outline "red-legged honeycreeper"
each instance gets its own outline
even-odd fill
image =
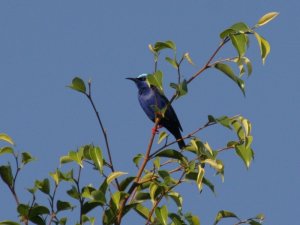
[[[156,117],[155,114],[155,107],[161,110],[165,108],[170,101],[153,85],[149,86],[146,80],[147,74],[142,74],[135,78],[125,78],[133,81],[136,85],[138,89],[138,99],[141,106],[144,111],[149,118],[151,120],[154,122]],[[179,148],[182,149],[186,146],[183,140],[178,139],[182,139],[181,132],[182,128],[175,112],[172,106],[170,105],[165,112],[164,116],[160,120],[159,125],[165,127],[175,138],[178,142]]]

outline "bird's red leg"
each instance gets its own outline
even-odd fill
[[[152,129],[152,133],[153,135],[158,134],[160,128],[162,128],[162,126],[160,125],[156,126],[158,127],[153,127]]]

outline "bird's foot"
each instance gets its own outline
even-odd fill
[[[159,133],[159,129],[163,126],[159,125],[157,127],[153,127],[152,130],[152,134],[154,135]]]
[[[156,127],[153,127],[152,130],[152,135],[158,134],[159,131],[158,130]]]

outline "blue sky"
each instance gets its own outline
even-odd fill
[[[295,0],[285,1],[237,1],[136,1],[68,1],[13,1],[1,0],[0,5],[0,92],[1,99],[0,130],[12,136],[17,145],[16,150],[31,152],[38,160],[23,171],[18,184],[20,193],[26,193],[20,198],[26,202],[29,198],[25,189],[32,186],[34,179],[44,178],[59,165],[59,158],[70,150],[89,143],[104,146],[95,117],[86,99],[66,87],[76,75],[86,80],[92,79],[94,99],[107,129],[117,170],[136,173],[131,158],[145,149],[152,125],[141,110],[136,97],[136,88],[124,77],[153,72],[153,58],[147,46],[157,41],[172,40],[176,43],[179,53],[189,52],[197,67],[185,65],[183,69],[186,79],[200,68],[219,43],[219,33],[233,23],[241,21],[253,26],[261,16],[270,11],[280,11],[280,16],[259,31],[271,43],[271,53],[264,66],[260,63],[257,42],[252,38],[248,56],[252,59],[254,68],[252,77],[246,80],[246,99],[241,93],[237,86],[226,77],[216,71],[207,71],[189,86],[189,95],[173,104],[186,134],[205,123],[209,114],[217,116],[242,114],[253,123],[255,159],[248,172],[237,157],[229,152],[222,155],[225,165],[225,183],[215,178],[217,197],[206,189],[200,195],[195,185],[185,186],[182,190],[185,196],[184,207],[200,216],[202,224],[212,224],[217,210],[224,209],[233,211],[245,218],[263,212],[266,216],[265,224],[295,224],[299,213],[300,185],[299,119],[300,78],[297,65],[300,51],[298,24],[300,3]],[[0,182],[0,220],[16,219],[14,200]],[[216,148],[221,147],[232,136],[228,131],[216,127],[199,134]],[[166,63],[161,68],[165,74],[166,95],[171,96],[173,91],[168,88],[174,72]],[[226,46],[219,56],[231,56],[235,50]],[[140,220],[130,217],[125,217],[124,224],[140,224]],[[88,177],[87,182],[97,183],[97,174]],[[0,163],[7,163],[8,158],[0,157]]]

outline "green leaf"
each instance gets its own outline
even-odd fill
[[[82,214],[86,214],[93,210],[95,208],[99,206],[103,206],[103,203],[97,202],[85,202],[83,205],[82,210]]]
[[[232,126],[237,134],[238,138],[241,140],[245,140],[246,135],[245,132],[245,131],[241,123],[240,118],[239,118],[237,119],[236,119],[231,122]]]
[[[279,14],[278,12],[272,12],[268,13],[261,17],[258,22],[255,26],[256,27],[262,26],[268,23],[272,20],[276,18]]]
[[[233,35],[229,35],[233,45],[237,51],[237,52],[239,56],[240,59],[246,52],[247,46],[247,42],[248,40],[246,35],[244,34],[237,34]]]
[[[0,221],[0,225],[20,225],[20,224],[12,221],[6,220],[4,221]]]
[[[248,32],[250,29],[247,24],[246,24],[242,22],[238,22],[238,23],[233,24],[230,28],[236,31],[236,32],[243,33]]]
[[[206,142],[203,144],[206,150],[208,151],[211,156],[215,155],[213,153],[213,151],[208,142]]]
[[[135,209],[135,211],[145,219],[148,219],[149,218],[150,212],[148,208],[147,208],[141,204],[137,204],[134,209]],[[150,221],[153,222],[153,218],[151,216]]]
[[[115,221],[117,217],[116,212],[111,209],[108,209],[104,211],[104,214],[102,218],[102,223],[105,225],[110,225],[114,224]]]
[[[90,217],[86,215],[82,215],[82,221],[84,225],[86,222],[90,222],[91,225],[94,225],[95,219],[94,217]]]
[[[219,160],[206,159],[202,162],[208,164],[217,171],[219,172],[223,170],[224,168],[224,167],[223,163]]]
[[[73,184],[71,189],[67,191],[67,194],[71,197],[78,200],[79,198],[80,200],[80,194],[77,190],[77,189]]]
[[[12,145],[15,145],[11,137],[4,133],[0,133],[0,141],[4,141],[7,142]]]
[[[82,93],[86,93],[86,87],[84,82],[81,78],[77,77],[76,77],[72,80],[72,84],[68,86],[70,88],[77,91]]]
[[[207,179],[204,177],[203,178],[202,183],[208,187],[214,194],[216,194],[215,191],[214,185]]]
[[[256,221],[252,219],[250,219],[249,225],[263,225],[261,223]]]
[[[30,155],[31,154],[27,152],[23,152],[21,153],[22,157],[22,162],[24,165],[30,162],[35,160],[35,158]]]
[[[11,189],[13,186],[13,177],[12,170],[10,165],[2,165],[4,166],[0,166],[0,174],[1,178],[5,184],[6,183]]]
[[[60,181],[59,176],[57,172],[57,170],[53,173],[49,173],[52,178],[54,181],[56,185],[58,185]]]
[[[244,81],[236,76],[230,67],[226,64],[220,63],[216,63],[214,66],[214,67],[222,72],[235,82],[239,87],[241,90],[243,94],[244,96],[245,94],[245,86]]]
[[[168,210],[166,205],[163,205],[160,209],[160,207],[155,208],[155,213],[158,220],[159,220],[160,224],[165,225],[169,224],[168,223]]]
[[[49,179],[45,178],[45,179],[41,181],[37,180],[35,182],[35,187],[39,189],[41,191],[46,194],[49,194],[50,192],[50,186]]]
[[[189,53],[187,53],[189,52],[185,53],[183,57],[189,62],[187,63],[189,63],[194,66],[195,65],[192,60]]]
[[[199,164],[198,169],[198,173],[196,182],[199,190],[200,192],[202,189],[203,184],[202,182],[205,172],[205,171]]]
[[[57,170],[53,173],[50,173],[50,175],[55,182],[56,185],[58,185],[62,180],[70,182],[71,180],[73,183],[74,178],[73,180],[73,170],[70,171],[66,173],[62,173],[60,170],[56,169]]]
[[[221,124],[223,126],[229,128],[227,129],[232,129],[231,126],[231,118],[230,118],[226,116],[222,116],[218,118],[215,118],[211,115],[208,116],[208,121],[211,122],[215,122]]]
[[[34,188],[27,188],[27,191],[31,193],[33,196],[35,194],[38,189],[37,187],[32,187]]]
[[[20,204],[19,204],[17,208],[17,210],[21,217],[22,216],[28,216],[30,207],[28,206],[30,205]]]
[[[171,64],[175,69],[178,69],[178,65],[179,66],[175,59],[171,59],[170,57],[166,57],[165,60]]]
[[[179,152],[175,150],[171,149],[166,149],[162,151],[157,154],[156,153],[156,158],[157,156],[161,157],[172,158],[172,159],[183,160],[184,156]]]
[[[153,205],[155,202],[155,200],[157,196],[157,191],[159,187],[155,182],[154,182],[150,184],[149,188],[149,192],[152,203]]]
[[[224,210],[220,210],[222,211],[219,211],[215,219],[214,225],[218,224],[219,221],[224,218],[234,218],[239,219],[235,214],[229,211]]]
[[[85,186],[82,188],[81,195],[83,198],[93,199],[93,198],[91,193],[96,190],[95,188],[90,185],[86,186]]]
[[[150,51],[154,54],[156,54],[154,47],[152,44],[149,44],[148,47]]]
[[[227,37],[231,35],[242,34],[246,33],[250,31],[250,28],[245,24],[246,23],[241,22],[237,23],[233,25],[229,28],[224,30],[224,31],[220,33],[220,37],[221,39],[225,39]]]
[[[81,167],[83,167],[82,160],[82,158],[80,152],[70,151],[67,156],[62,156],[60,159],[60,163],[63,164],[71,162],[75,162]]]
[[[133,159],[133,161],[138,168],[139,162],[144,156],[144,155],[139,153],[139,154],[136,155]]]
[[[91,151],[92,148],[93,150],[94,146],[92,145],[86,145],[82,147],[83,149],[83,157],[88,160],[92,160],[90,151]]]
[[[100,190],[94,190],[96,191],[92,191],[92,194],[91,192],[93,202],[98,202],[102,204],[100,205],[104,205],[106,202],[105,194]]]
[[[185,177],[187,179],[196,181],[197,179],[197,177],[198,173],[196,172],[190,172],[186,174]]]
[[[169,172],[166,170],[159,170],[158,172],[159,176],[163,179],[165,184],[169,185],[172,181],[172,177],[171,177]]]
[[[153,159],[153,164],[156,170],[157,168],[157,171],[160,167],[160,157],[155,157],[154,161]]]
[[[95,165],[98,170],[99,170],[100,174],[104,173],[103,172],[103,157],[101,149],[98,147],[94,147],[90,149],[90,154],[91,158]]]
[[[73,170],[71,170],[68,172],[64,173],[59,170],[57,170],[59,177],[60,180],[63,180],[69,182],[74,182],[73,174]]]
[[[114,192],[116,193],[113,193],[112,197],[111,197],[115,204],[117,208],[118,209],[119,209],[119,205],[120,201],[122,198],[122,193],[118,191]]]
[[[178,211],[181,211],[182,209],[183,199],[181,195],[177,192],[172,191],[168,193],[168,195],[176,204],[178,208]]]
[[[67,221],[67,217],[64,217],[59,220],[59,225],[66,225]]]
[[[159,144],[168,136],[167,132],[163,131],[159,133],[158,144]]]
[[[230,29],[227,29],[220,33],[220,37],[221,39],[225,39],[227,37],[232,34],[235,34],[237,32],[233,29],[229,28]]]
[[[73,210],[74,206],[72,206],[70,202],[62,201],[58,200],[56,205],[58,213],[59,211],[68,210]]]
[[[178,86],[178,94],[177,98],[178,98],[187,94],[188,92],[187,81],[184,79]]]
[[[107,178],[107,184],[109,184],[115,179],[120,176],[127,174],[126,172],[116,171],[117,172],[112,172]]]
[[[192,213],[187,213],[185,216],[186,220],[188,221],[190,225],[200,225],[200,221],[198,217],[194,215],[190,214]]]
[[[144,189],[145,188],[149,187],[150,183],[151,182],[147,182],[145,181],[150,181],[156,179],[157,177],[154,173],[146,171],[145,172],[146,174],[141,178],[139,182],[141,183],[145,183],[141,185],[140,184],[140,188]],[[148,185],[147,187],[142,185]]]
[[[249,168],[252,161],[254,157],[254,153],[251,147],[245,148],[247,147],[243,144],[239,144],[235,146],[236,153],[238,154],[245,164],[247,168]]]
[[[256,215],[255,219],[263,221],[265,219],[265,215],[261,213],[257,215]]]
[[[152,85],[158,88],[158,90],[162,92],[163,94],[163,82],[162,84],[163,77],[163,73],[161,71],[157,71],[153,74],[149,74],[146,78],[147,80],[147,82],[149,86]]]
[[[99,188],[100,192],[101,191],[105,194],[107,190],[108,186],[107,179],[107,177],[102,183]]]
[[[138,192],[136,195],[136,200],[141,200],[142,201],[151,199],[150,194],[145,192]]]
[[[170,83],[170,87],[174,88],[176,90],[177,94],[177,99],[182,96],[186,95],[188,92],[187,81],[184,79],[180,84]]]
[[[134,181],[136,177],[131,176],[126,178],[120,182],[120,191],[125,191],[125,190],[128,186],[130,183]]]
[[[248,57],[242,56],[244,57],[238,58],[238,57],[233,59],[232,61],[236,63],[237,63],[238,66],[240,71],[240,77],[244,74],[245,70],[244,67],[245,64],[247,68],[247,75],[250,76],[252,72],[252,64]]]
[[[13,154],[14,151],[13,150],[11,147],[2,147],[4,148],[0,148],[0,156],[4,154]]]
[[[169,215],[168,215],[170,219],[171,219],[173,223],[170,225],[186,225],[186,224],[178,214],[173,213],[169,213]]]
[[[270,45],[268,41],[258,34],[259,33],[254,32],[254,34],[258,42],[261,54],[261,56],[263,64],[264,64],[266,59],[270,52]]]
[[[158,52],[164,49],[171,49],[175,51],[176,51],[176,46],[174,42],[169,40],[168,41],[162,42],[156,42],[154,46],[154,51],[157,52]]]
[[[31,209],[30,207],[29,215],[30,219],[39,215],[48,214],[50,214],[50,210],[46,207],[41,205],[37,205],[33,206]]]

